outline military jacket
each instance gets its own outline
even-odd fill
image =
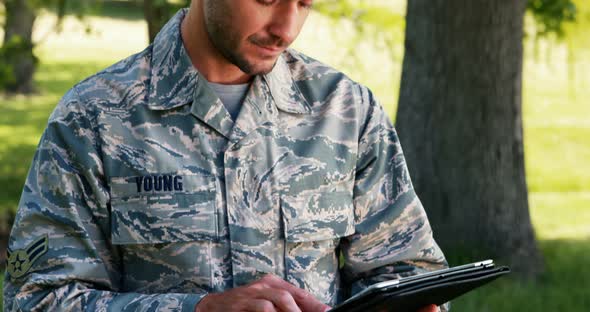
[[[432,237],[432,232],[423,208],[412,187],[399,140],[389,118],[368,89],[335,70],[291,49],[283,53],[270,73],[255,77],[235,122],[190,61],[180,36],[180,23],[187,11],[181,11],[166,25],[150,47],[77,84],[62,99],[50,117],[31,166],[9,242],[7,275],[5,279],[4,302],[6,310],[192,311],[200,299],[209,292],[219,292],[251,282],[268,272],[308,291],[331,306],[374,282],[446,266],[444,256]]]

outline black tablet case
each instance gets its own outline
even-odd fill
[[[383,311],[408,312],[415,312],[420,308],[430,304],[440,305],[476,288],[492,281],[501,276],[510,272],[509,267],[492,267],[474,271],[467,270],[464,272],[447,275],[443,273],[432,278],[402,283],[373,291],[351,301],[348,301],[330,310],[330,312],[354,312]]]

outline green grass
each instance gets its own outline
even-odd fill
[[[590,146],[589,142],[590,134],[590,127],[586,128],[569,125],[564,126],[547,126],[527,128],[525,138],[529,190],[533,192],[580,192],[587,191],[590,184]]]
[[[590,252],[590,208],[590,192],[566,193],[557,193],[533,193],[530,197],[530,209],[532,221],[535,228],[537,238],[542,241],[563,240],[586,242],[585,249]],[[589,278],[587,282],[590,283],[590,274]]]
[[[532,42],[527,42],[524,72],[523,109],[527,177],[530,193],[530,213],[539,245],[544,257],[546,270],[537,283],[526,284],[507,278],[465,295],[453,302],[453,311],[590,311],[590,303],[590,195],[590,100],[590,48],[586,33],[576,33],[567,43],[576,47],[575,59],[567,61],[566,43],[543,42],[537,52]],[[63,35],[52,35],[36,50],[41,58],[41,64],[35,78],[40,94],[29,97],[0,97],[0,208],[0,212],[15,210],[33,153],[50,113],[62,95],[78,81],[119,59],[143,49],[147,40],[145,26],[135,13],[127,13],[111,9],[117,18],[92,16],[87,19],[95,30],[89,37],[85,34],[83,25],[71,18],[65,19]],[[360,51],[356,58],[351,58],[350,50],[340,48],[350,42],[352,28],[345,23],[338,24],[339,31],[329,31],[330,22],[312,16],[311,25],[307,25],[295,47],[317,58],[342,69],[353,78],[369,86],[381,100],[390,115],[394,115],[401,69],[401,56],[397,55],[393,62],[389,54],[373,49],[367,40],[357,41],[356,50]],[[39,22],[41,30],[52,23],[51,15],[42,15]],[[403,47],[403,38],[399,38],[399,46]]]
[[[477,311],[482,312],[495,311],[587,311],[590,307],[590,295],[588,297],[590,269],[588,265],[590,258],[590,248],[587,240],[541,240],[540,246],[546,261],[545,272],[538,283],[524,283],[510,279],[498,280],[489,285],[485,286],[459,298],[452,303],[454,311]]]

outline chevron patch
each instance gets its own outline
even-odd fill
[[[7,250],[7,272],[14,280],[21,277],[28,273],[34,263],[37,259],[48,251],[48,237],[46,235],[30,243],[26,248],[13,251]]]

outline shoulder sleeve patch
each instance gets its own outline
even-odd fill
[[[7,272],[14,280],[21,277],[28,273],[35,261],[41,256],[47,252],[48,248],[48,238],[46,234],[45,236],[39,238],[32,242],[24,249],[18,249],[13,251],[7,250]]]

